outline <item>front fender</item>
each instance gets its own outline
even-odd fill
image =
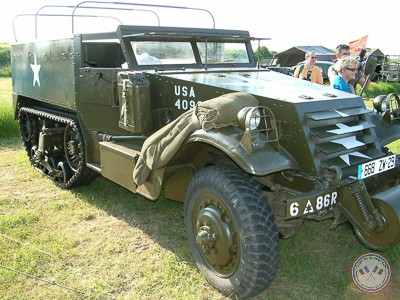
[[[228,156],[241,168],[246,172],[253,175],[262,176],[285,170],[299,170],[299,166],[293,158],[283,147],[279,146],[276,148],[270,143],[261,143],[257,145],[253,145],[253,150],[250,154],[240,143],[241,139],[243,135],[243,131],[239,128],[230,126],[206,131],[202,129],[194,131],[188,138],[185,143],[200,142],[208,144],[222,151]]]

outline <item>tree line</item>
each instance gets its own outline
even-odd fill
[[[0,44],[0,77],[10,77],[11,75],[11,68],[10,66],[11,62],[10,49],[10,45],[8,44]]]

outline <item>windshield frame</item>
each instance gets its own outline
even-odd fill
[[[159,70],[170,70],[175,68],[180,69],[193,68],[197,69],[220,68],[251,67],[255,67],[255,62],[253,50],[250,42],[251,38],[247,37],[235,37],[231,36],[223,37],[213,36],[209,37],[201,36],[180,36],[150,33],[145,34],[136,34],[126,35],[122,37],[123,42],[129,58],[128,64],[135,69],[142,70],[150,69]],[[132,47],[132,43],[139,43],[141,42],[149,42],[172,43],[177,42],[190,44],[195,59],[193,63],[162,63],[158,64],[152,63],[147,64],[139,62]],[[222,43],[227,45],[232,44],[243,44],[242,51],[244,51],[247,58],[247,62],[238,61],[240,62],[213,62],[208,59],[203,61],[201,51],[199,48],[199,43],[204,43],[209,46],[212,43]]]

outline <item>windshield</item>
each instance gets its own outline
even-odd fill
[[[137,61],[139,65],[157,65],[180,64],[194,64],[196,63],[194,54],[190,42],[170,42],[148,41],[132,41],[131,44],[133,50]]]
[[[199,50],[202,63],[205,64],[206,62],[206,55],[207,57],[207,64],[212,64],[235,63],[249,63],[249,59],[247,54],[246,47],[244,43],[232,43],[210,42],[207,43],[203,42],[198,42],[197,45]]]
[[[190,42],[152,41],[131,41],[131,46],[136,58],[138,65],[157,65],[196,64],[196,58],[192,46]],[[246,49],[246,45],[243,43],[201,42],[196,43],[202,64],[221,64],[244,63],[249,63],[249,58]]]

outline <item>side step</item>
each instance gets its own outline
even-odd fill
[[[132,173],[135,165],[140,154],[140,145],[137,150],[133,147],[136,146],[129,143],[103,142],[99,142],[100,148],[101,171],[101,175],[120,185],[133,192],[136,192],[137,186],[134,182],[132,177]]]
[[[100,150],[100,162],[101,160],[100,171],[101,175],[108,179],[133,192],[141,195],[153,201],[158,199],[161,193],[162,184],[163,178],[164,168],[157,169],[150,173],[148,180],[138,187],[133,180],[133,170],[139,157],[142,144],[133,143],[124,141],[113,142],[99,142]]]

